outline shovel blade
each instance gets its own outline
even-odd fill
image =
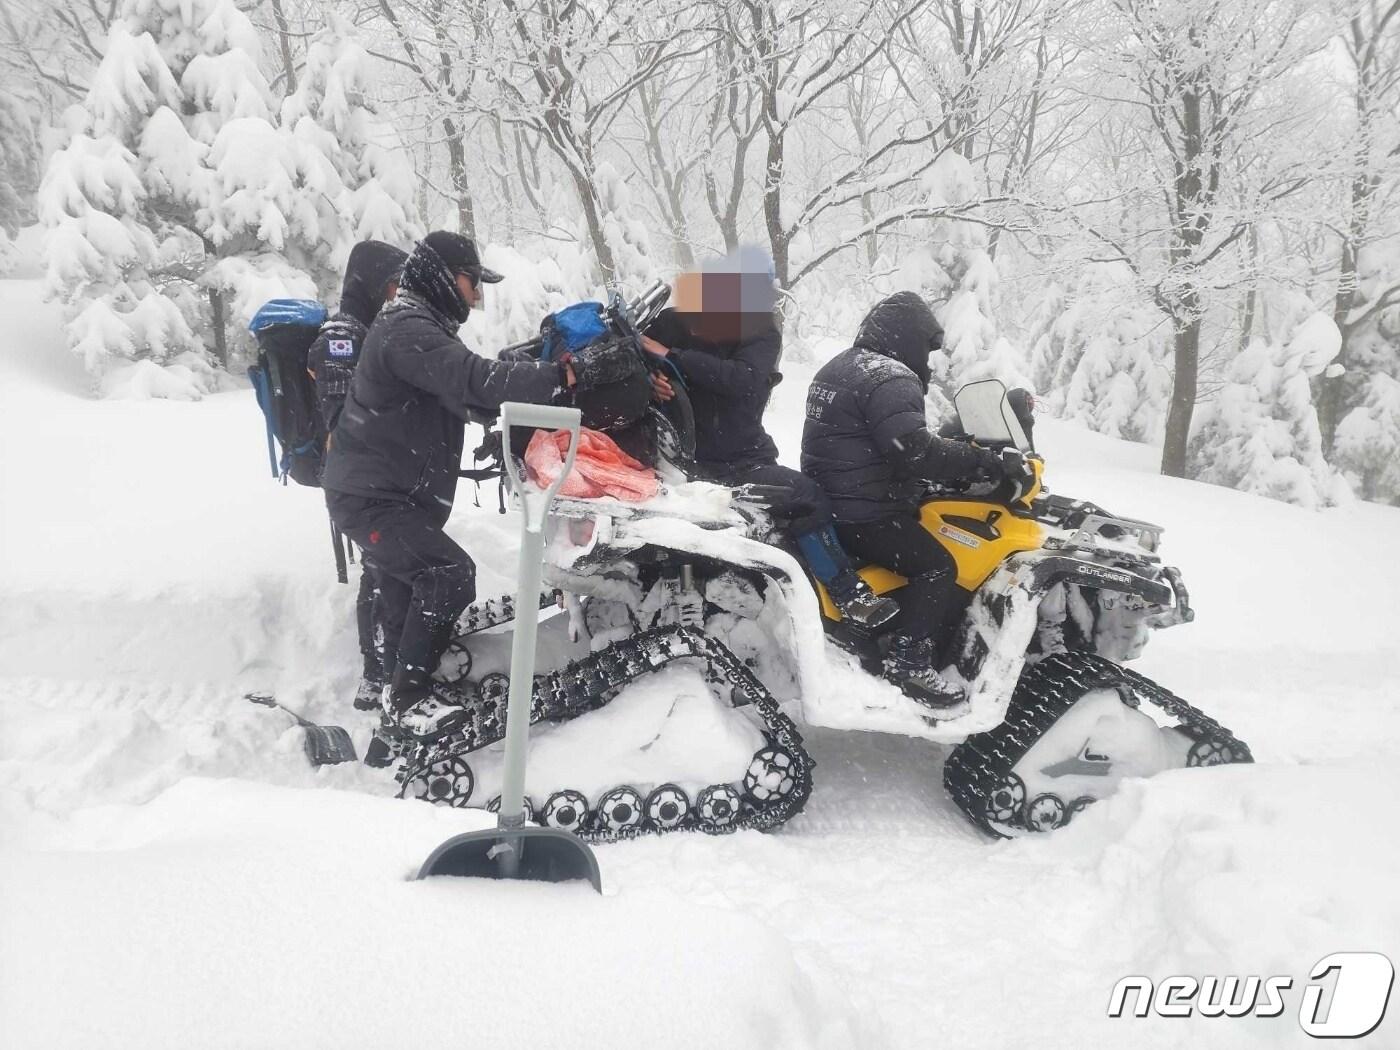
[[[588,846],[570,833],[559,829],[526,827],[510,829],[499,828],[461,834],[442,843],[425,861],[417,877],[444,876],[502,878],[550,882],[587,881],[601,894],[601,877],[595,856]]]
[[[327,765],[357,761],[357,755],[353,742],[347,730],[339,726],[325,726],[303,723],[305,753],[313,766]]]

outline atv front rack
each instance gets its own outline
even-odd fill
[[[1148,560],[1155,561],[1163,530],[1161,526],[1145,521],[1117,516],[1090,502],[1051,495],[1035,501],[1033,508],[1035,519],[1071,533],[1068,537],[1050,537],[1045,546],[1055,549],[1090,552],[1105,551],[1116,554],[1152,555]],[[1129,542],[1137,548],[1128,547]]]

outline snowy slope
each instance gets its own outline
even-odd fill
[[[1329,951],[1370,948],[1400,959],[1395,749],[1400,722],[1400,512],[1363,504],[1320,514],[1152,474],[1154,453],[1046,421],[1039,433],[1052,487],[1167,526],[1165,554],[1183,569],[1199,619],[1156,636],[1138,666],[1228,725],[1253,745],[1259,764],[1137,781],[1054,836],[994,845],[966,826],[938,785],[944,748],[898,737],[813,731],[818,787],[805,813],[777,835],[673,836],[599,849],[607,896],[570,888],[405,881],[440,838],[484,823],[482,816],[392,800],[389,775],[359,767],[309,771],[286,720],[240,700],[248,688],[271,688],[313,717],[350,725],[363,745],[370,722],[348,709],[356,662],[349,588],[334,584],[320,494],[270,482],[251,394],[238,390],[193,404],[93,402],[82,398],[82,371],[57,353],[57,319],[29,281],[0,282],[0,315],[13,320],[0,345],[0,580],[0,1027],[6,1048],[403,1046],[1052,1047],[1307,1046],[1294,1018],[1308,968]],[[1292,974],[1290,1008],[1280,1020],[1107,1020],[1112,983],[1133,974]],[[506,590],[515,519],[496,515],[494,491],[476,509],[466,489],[450,528],[480,558],[482,595]],[[794,366],[769,416],[789,462],[794,462],[806,376]],[[1400,1046],[1400,1023],[1392,1015],[1364,1044]]]

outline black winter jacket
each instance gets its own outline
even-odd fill
[[[368,329],[384,305],[386,286],[398,277],[407,258],[405,251],[384,242],[369,240],[355,244],[349,253],[343,284],[339,311],[325,322],[307,353],[307,367],[314,379],[318,406],[326,433],[330,433],[338,421]]]
[[[330,442],[322,483],[325,489],[366,497],[415,503],[445,523],[453,503],[469,413],[494,413],[505,400],[549,404],[566,386],[562,364],[494,361],[475,354],[456,338],[457,324],[409,292],[402,292],[384,309],[369,330],[345,406]]]
[[[761,420],[777,377],[782,337],[776,326],[766,321],[752,334],[729,343],[711,342],[694,335],[677,311],[665,309],[648,329],[647,334],[672,350],[669,356],[684,377],[695,414],[697,468],[704,475],[719,476],[757,464],[777,462],[777,448]]]
[[[925,401],[929,372],[928,356],[942,333],[927,304],[916,294],[902,291],[877,303],[862,322],[854,346],[833,358],[817,372],[808,393],[802,442],[802,471],[820,483],[830,498],[837,521],[859,523],[916,512],[924,481],[1001,476],[999,460],[991,452],[935,436],[926,424]]]

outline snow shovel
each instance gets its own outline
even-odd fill
[[[513,635],[502,792],[497,829],[461,834],[442,843],[425,861],[417,878],[445,875],[556,882],[586,880],[601,894],[601,876],[592,850],[567,830],[525,827],[524,789],[538,617],[528,612],[535,608],[540,591],[545,540],[544,528],[551,503],[573,466],[578,445],[581,413],[577,409],[512,403],[502,405],[501,424],[507,470],[522,507],[522,531],[518,566],[516,608],[522,610]],[[567,429],[571,440],[559,477],[542,493],[526,482],[516,459],[509,451],[512,426]]]
[[[313,766],[319,766],[356,761],[357,755],[352,741],[346,729],[340,726],[325,726],[312,723],[301,715],[278,702],[274,696],[268,694],[250,693],[245,695],[245,699],[260,706],[278,709],[291,716],[305,733],[303,744],[307,758]]]

